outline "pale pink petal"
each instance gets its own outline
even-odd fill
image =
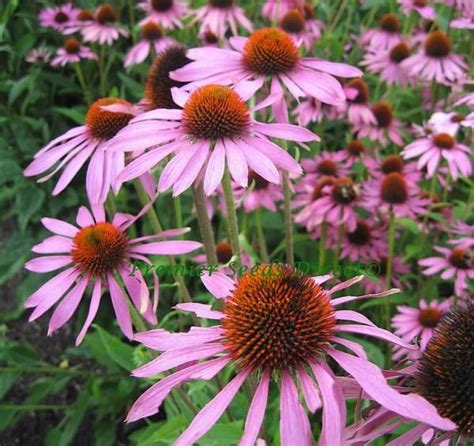
[[[43,273],[50,272],[61,268],[71,263],[73,258],[69,255],[65,256],[46,256],[38,257],[26,262],[25,267],[27,269],[34,272]]]
[[[42,223],[49,231],[59,235],[62,235],[73,238],[79,230],[76,227],[64,221],[52,218],[45,217],[41,219]]]
[[[201,276],[201,280],[207,289],[214,297],[219,298],[227,298],[235,287],[235,282],[223,273],[224,272],[210,272]]]
[[[112,274],[109,273],[107,276],[107,281],[115,314],[119,325],[122,331],[129,340],[133,339],[133,330],[131,318],[130,311],[128,307],[127,300]]]
[[[94,285],[90,303],[89,308],[88,314],[83,326],[76,339],[75,344],[77,346],[82,342],[87,332],[97,313],[100,302],[102,292],[102,288],[101,279],[96,279]]]
[[[198,303],[182,303],[177,305],[174,307],[182,311],[193,312],[196,316],[204,318],[219,320],[225,317],[225,313],[218,311],[212,309],[211,305],[209,305]]]
[[[163,241],[139,245],[135,245],[129,249],[131,252],[143,254],[164,255],[177,255],[186,254],[202,247],[201,243],[193,241],[177,240],[172,241]]]

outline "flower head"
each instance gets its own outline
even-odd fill
[[[138,8],[146,12],[146,16],[140,23],[141,27],[150,22],[154,22],[166,29],[178,28],[182,28],[183,26],[182,20],[189,11],[189,9],[184,1],[180,0],[143,0],[138,4]]]
[[[96,10],[94,14],[94,21],[88,21],[80,28],[85,42],[97,42],[100,44],[105,44],[110,45],[121,36],[128,37],[128,32],[116,25],[118,18],[116,10],[109,4],[101,4]]]
[[[92,50],[87,47],[82,45],[77,39],[73,38],[69,38],[64,41],[64,44],[62,48],[58,49],[56,55],[51,62],[51,66],[55,66],[59,65],[64,66],[69,63],[78,63],[82,59],[87,59],[96,60],[97,56]]]
[[[69,29],[75,26],[80,13],[80,9],[73,7],[71,3],[67,3],[57,7],[49,7],[42,9],[39,15],[40,26],[53,28],[63,33],[67,33]]]

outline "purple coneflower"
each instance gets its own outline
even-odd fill
[[[397,0],[402,7],[402,12],[408,16],[412,11],[416,11],[419,15],[425,19],[425,20],[434,21],[436,16],[435,11],[433,7],[429,5],[429,0]]]
[[[281,19],[279,24],[280,28],[292,37],[298,47],[302,45],[308,50],[312,47],[313,44],[319,37],[321,33],[314,35],[311,29],[306,26],[306,20],[304,12],[298,8],[294,8],[286,13]]]
[[[266,0],[262,7],[262,16],[274,22],[278,22],[287,12],[294,8],[302,6],[304,0]]]
[[[328,277],[312,277],[301,274],[288,265],[261,265],[253,273],[242,276],[236,283],[218,272],[202,278],[206,286],[215,297],[224,301],[224,310],[217,311],[202,303],[180,304],[176,308],[195,313],[199,317],[221,321],[219,325],[208,327],[193,327],[188,333],[172,333],[160,329],[138,334],[135,339],[150,348],[163,352],[159,357],[135,370],[132,375],[139,377],[150,377],[173,369],[177,370],[155,384],[136,400],[128,415],[127,422],[156,414],[164,400],[174,388],[194,379],[210,380],[229,364],[235,369],[236,375],[194,418],[190,425],[176,440],[175,446],[194,445],[218,420],[247,380],[254,379],[257,383],[249,409],[240,445],[254,445],[265,417],[270,384],[274,379],[280,386],[280,440],[282,445],[310,446],[313,442],[310,423],[299,397],[298,384],[308,409],[313,412],[322,407],[322,427],[319,442],[322,446],[341,445],[346,416],[342,389],[325,358],[329,357],[356,379],[360,386],[384,407],[407,411],[421,421],[447,428],[453,424],[437,416],[435,409],[422,398],[416,395],[402,396],[388,385],[379,368],[368,361],[362,348],[356,343],[340,337],[338,333],[347,332],[377,337],[397,344],[401,341],[390,333],[377,327],[360,313],[335,309],[338,305],[351,301],[379,295],[332,297],[334,293],[359,281],[363,277],[356,277],[325,291],[321,285]],[[348,349],[350,354],[334,348],[335,343]],[[389,290],[381,295],[391,294],[396,290]]]
[[[52,67],[57,65],[64,66],[70,63],[78,63],[82,59],[86,59],[97,60],[97,55],[89,48],[85,46],[81,45],[80,41],[74,38],[69,38],[65,40],[63,47],[57,50],[56,55],[51,62]]]
[[[179,28],[183,28],[182,20],[189,10],[186,4],[183,0],[144,0],[138,4],[138,8],[146,12],[146,16],[140,23],[141,27],[150,21],[154,22],[166,29]]]
[[[383,16],[379,23],[379,28],[369,29],[362,34],[358,40],[359,44],[364,46],[371,50],[378,51],[389,49],[401,41],[400,29],[401,27],[399,19],[393,14],[388,14]]]
[[[105,44],[110,45],[122,35],[124,37],[128,37],[128,32],[115,24],[117,21],[117,13],[111,5],[107,4],[101,4],[94,13],[94,21],[87,21],[84,26],[81,27],[81,32],[85,42],[97,42],[100,44]]]
[[[443,112],[435,112],[430,118],[427,124],[431,131],[435,133],[447,133],[453,137],[456,137],[458,130],[462,127],[474,129],[474,112],[466,116],[462,114],[454,112],[447,113]]]
[[[104,288],[109,291],[117,321],[122,331],[130,340],[133,336],[132,323],[127,301],[129,296],[132,303],[148,322],[157,324],[155,311],[158,301],[158,277],[154,273],[154,306],[151,305],[148,286],[139,269],[133,268],[131,260],[152,264],[145,255],[175,255],[188,253],[200,247],[200,242],[179,240],[169,241],[155,241],[161,238],[177,236],[187,232],[187,229],[175,229],[162,232],[151,236],[129,239],[125,232],[143,212],[136,217],[126,214],[116,213],[111,223],[106,221],[103,206],[93,206],[93,216],[85,206],[79,209],[76,220],[77,227],[64,221],[51,218],[43,218],[42,223],[53,235],[32,248],[33,252],[46,255],[35,258],[27,262],[25,266],[28,270],[40,273],[46,273],[66,268],[43,285],[25,301],[26,308],[35,308],[29,320],[33,321],[45,313],[62,299],[56,308],[49,322],[48,335],[60,328],[70,319],[80,304],[89,285],[93,288],[87,318],[76,340],[76,346],[82,341],[97,312]],[[121,278],[121,287],[117,277]]]
[[[365,155],[367,150],[363,142],[354,138],[353,140],[348,143],[341,152],[343,156],[344,161],[346,161],[348,165],[352,165],[357,162],[363,160],[367,158]]]
[[[334,177],[347,176],[350,174],[350,168],[342,151],[337,151],[333,152],[327,151],[323,151],[313,158],[306,158],[301,160],[301,165],[307,174],[301,182],[314,184],[314,180],[323,176],[330,176]]]
[[[53,28],[61,32],[66,32],[70,28],[75,26],[77,18],[81,10],[74,7],[71,3],[67,3],[57,7],[47,7],[40,11],[39,18],[40,26]]]
[[[364,288],[367,293],[376,293],[387,289],[386,273],[387,267],[387,258],[384,256],[369,265],[371,275],[375,280],[366,280],[364,283]],[[410,269],[407,265],[403,263],[400,257],[394,256],[392,260],[392,273],[391,283],[397,287],[403,289],[402,283],[400,277],[405,274],[409,273]]]
[[[158,189],[161,193],[173,186],[173,195],[178,195],[192,185],[202,170],[205,171],[203,180],[205,193],[209,195],[218,187],[223,177],[226,164],[232,177],[236,183],[243,187],[247,187],[249,168],[270,182],[277,184],[281,181],[277,168],[299,175],[301,171],[299,164],[284,150],[266,138],[275,137],[300,142],[314,141],[320,139],[316,135],[307,129],[288,124],[265,124],[253,120],[243,99],[237,92],[225,86],[217,85],[206,85],[189,94],[174,88],[174,101],[184,109],[159,109],[144,113],[134,119],[110,142],[109,147],[119,152],[131,151],[159,146],[150,150],[130,163],[120,175],[120,181],[128,181],[155,167],[167,156],[174,153],[174,158],[166,165],[161,174]]]
[[[277,203],[283,201],[283,194],[281,186],[269,182],[259,175],[252,171],[249,171],[249,186],[254,181],[254,188],[250,193],[246,193],[246,190],[239,187],[235,192],[238,200],[239,195],[244,195],[243,202],[242,202],[245,212],[253,212],[258,209],[263,208],[273,212],[277,212]]]
[[[377,121],[371,108],[368,104],[369,98],[369,88],[365,81],[360,78],[356,78],[347,83],[344,88],[346,95],[346,103],[348,120],[353,126],[376,125]]]
[[[474,247],[474,225],[470,225],[461,221],[457,221],[449,230],[450,234],[455,234],[458,238],[448,240],[448,244],[449,243],[457,247],[464,248],[469,248]]]
[[[42,63],[48,63],[51,58],[51,52],[49,49],[42,47],[38,47],[40,48],[35,48],[28,52],[28,53],[25,58],[25,61],[29,63],[37,64]]]
[[[381,159],[378,155],[375,159],[367,156],[364,161],[365,166],[373,178],[380,178],[393,172],[397,172],[403,175],[406,180],[416,184],[421,178],[421,174],[416,165],[416,163],[407,163],[398,155],[389,155]]]
[[[312,122],[321,122],[325,117],[331,120],[340,119],[343,114],[343,108],[326,104],[312,97],[301,101],[295,108],[293,112],[297,119],[298,125],[305,127]]]

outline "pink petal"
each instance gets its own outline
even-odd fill
[[[55,233],[55,234],[67,236],[73,238],[79,230],[76,227],[64,221],[52,218],[45,217],[41,219],[42,224],[51,232]]]
[[[158,242],[139,245],[136,245],[130,248],[131,252],[143,254],[164,255],[177,255],[186,254],[202,247],[201,243],[193,241],[177,240],[171,241],[164,241]]]
[[[102,291],[101,279],[96,279],[93,289],[91,300],[89,306],[89,310],[84,324],[76,339],[75,344],[77,347],[82,342],[87,332],[97,313],[100,302]]]
[[[25,267],[29,271],[42,273],[49,272],[59,269],[71,263],[72,261],[72,257],[68,255],[66,256],[46,256],[38,257],[26,262]]]
[[[226,316],[224,313],[219,311],[213,310],[212,309],[211,305],[202,304],[198,303],[182,303],[175,305],[175,309],[176,308],[183,311],[192,312],[196,314],[196,316],[209,319],[219,320]]]
[[[107,281],[115,314],[119,325],[122,331],[129,340],[133,339],[133,330],[130,312],[128,307],[127,300],[112,274],[107,274]]]
[[[219,298],[225,298],[229,296],[235,287],[235,282],[227,276],[222,272],[209,272],[209,274],[205,274],[201,276],[201,280],[207,289],[214,297]]]
[[[222,141],[218,140],[215,145],[208,162],[204,177],[204,190],[206,195],[209,196],[214,192],[219,185],[222,179],[224,174],[225,162],[225,148]]]
[[[40,243],[32,247],[32,251],[39,254],[49,254],[66,253],[70,253],[72,248],[72,239],[61,236],[52,236],[45,239]]]

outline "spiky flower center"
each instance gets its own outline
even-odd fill
[[[180,87],[185,84],[169,78],[169,73],[182,67],[191,61],[186,56],[186,48],[178,46],[171,46],[157,56],[154,60],[149,71],[145,87],[145,97],[148,103],[148,110],[161,108],[174,109],[179,108],[172,99],[171,90],[174,87]]]
[[[451,253],[449,257],[449,262],[455,267],[459,269],[468,269],[473,266],[474,256],[471,250],[460,248],[454,248]]]
[[[362,155],[365,151],[365,147],[361,141],[357,140],[354,140],[349,143],[347,147],[347,151],[353,156],[358,156]]]
[[[217,35],[212,32],[208,30],[204,33],[203,40],[208,44],[212,44],[210,45],[217,44],[219,41],[219,39]]]
[[[411,52],[410,48],[406,43],[402,42],[396,45],[390,50],[389,57],[391,61],[398,64],[410,56]]]
[[[124,262],[128,243],[128,239],[122,230],[115,226],[106,222],[96,224],[86,227],[80,230],[73,239],[72,257],[75,264],[83,271],[92,275],[102,275],[113,271],[117,268]]]
[[[416,7],[421,7],[419,8],[427,6],[428,2],[427,0],[414,0],[413,3]]]
[[[225,9],[231,8],[233,6],[234,2],[233,0],[208,0],[208,4],[214,8]]]
[[[248,109],[240,96],[228,87],[216,85],[207,85],[196,90],[191,94],[183,109],[183,115],[182,122],[187,132],[195,138],[213,140],[220,138],[230,138],[239,136],[247,131],[250,119]]]
[[[90,10],[82,9],[77,17],[78,21],[85,22],[94,20],[94,16],[92,12]]]
[[[336,176],[337,174],[337,165],[333,160],[327,159],[323,159],[317,166],[317,172],[320,174],[330,176]]]
[[[314,201],[322,197],[322,190],[327,186],[333,186],[335,182],[335,178],[333,177],[323,177],[323,178],[317,181],[313,188],[312,194],[311,197],[312,201]]]
[[[381,171],[385,174],[389,174],[393,172],[395,172],[402,173],[404,169],[404,162],[402,158],[398,155],[388,155],[382,162],[381,167]]]
[[[379,102],[372,107],[372,111],[376,119],[378,126],[382,128],[385,128],[389,127],[393,119],[393,114],[391,106],[385,102]]]
[[[347,86],[356,90],[357,90],[357,96],[353,99],[347,101],[357,103],[362,104],[367,102],[369,98],[369,90],[368,86],[365,81],[360,78],[358,78],[350,81],[347,85]]]
[[[451,117],[450,121],[454,123],[459,123],[465,120],[465,116],[463,114],[457,113]]]
[[[173,4],[173,0],[151,0],[151,5],[153,10],[159,12],[163,12],[167,11],[172,8]]]
[[[114,8],[109,4],[104,4],[100,6],[99,7],[96,12],[96,20],[101,24],[113,23],[117,21],[117,14]]]
[[[161,27],[157,24],[151,21],[149,21],[143,25],[141,29],[141,33],[143,38],[150,41],[154,41],[160,39],[163,35]]]
[[[446,314],[438,324],[418,364],[416,375],[416,391],[435,406],[440,415],[449,419],[457,425],[459,433],[474,440],[474,317],[474,306],[473,302],[468,302]]]
[[[440,134],[436,134],[433,138],[433,142],[436,147],[443,149],[451,149],[455,144],[455,139],[450,135],[446,133],[438,133]]]
[[[304,18],[307,20],[310,20],[315,18],[315,8],[309,3],[305,3],[303,7]]]
[[[418,319],[420,324],[424,327],[428,328],[432,328],[436,327],[442,316],[441,310],[435,307],[426,307],[428,308],[421,309],[419,313]]]
[[[102,98],[93,103],[88,110],[86,115],[85,122],[86,126],[90,129],[92,136],[103,139],[110,139],[116,135],[122,128],[124,128],[133,117],[133,115],[131,114],[119,112],[114,112],[102,109],[102,107],[115,104],[122,104],[130,106],[131,104],[124,100],[116,98]]]
[[[356,229],[352,232],[347,232],[347,237],[350,243],[358,246],[362,246],[368,244],[371,239],[371,229],[369,225],[360,219],[357,223]]]
[[[443,32],[439,30],[430,33],[426,39],[424,47],[426,54],[432,57],[437,58],[442,58],[448,56],[451,51],[451,43],[449,37]]]
[[[299,9],[296,8],[289,11],[285,14],[281,20],[280,25],[285,32],[290,33],[296,34],[300,33],[304,30],[305,24],[305,18],[303,14]]]
[[[381,184],[381,198],[386,202],[390,204],[401,204],[407,201],[409,196],[407,183],[404,177],[401,173],[397,172],[393,172],[385,176]]]
[[[381,20],[380,21],[380,28],[386,32],[391,34],[398,33],[400,30],[400,22],[398,18],[393,14],[388,14],[384,16],[383,16]]]
[[[256,270],[240,278],[235,289],[226,301],[225,314],[222,324],[225,331],[224,344],[234,359],[242,367],[249,367],[260,370],[288,370],[304,364],[310,359],[315,359],[323,352],[325,345],[329,343],[336,323],[334,313],[328,294],[308,276],[300,274],[293,267],[286,265],[260,265]]]
[[[233,251],[231,246],[230,243],[224,242],[222,242],[216,245],[216,256],[219,264],[226,264],[232,259],[233,255]]]
[[[253,33],[246,42],[243,52],[243,63],[246,68],[254,72],[267,75],[273,75],[287,72],[294,68],[299,59],[298,50],[292,38],[282,30],[275,28],[263,28]]]
[[[249,170],[248,181],[251,185],[253,180],[255,183],[255,187],[254,185],[255,190],[262,190],[266,189],[269,185],[270,183],[265,179],[252,170]]]
[[[55,15],[54,17],[54,21],[59,24],[63,24],[68,22],[69,21],[69,17],[67,14],[62,11],[58,11]]]
[[[333,200],[340,204],[348,204],[352,203],[356,199],[358,195],[356,187],[352,179],[346,177],[342,177],[335,180],[333,185],[332,192],[332,196]]]
[[[69,54],[77,54],[79,51],[81,46],[80,41],[75,38],[67,38],[64,43],[64,47],[65,51]]]

